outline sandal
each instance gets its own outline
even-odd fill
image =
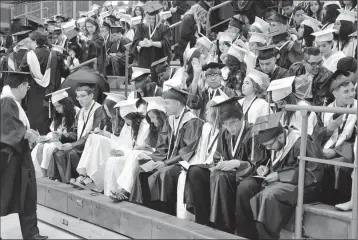
[[[115,203],[121,202],[120,201],[120,199],[116,197],[116,193],[115,193],[111,191],[110,190],[111,194],[110,196],[109,194],[109,198]]]

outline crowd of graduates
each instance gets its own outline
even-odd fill
[[[208,10],[222,1],[195,1],[132,1],[131,6],[113,5],[107,2],[102,6],[94,5],[86,12],[81,12],[78,20],[58,16],[32,26],[22,26],[15,18],[7,38],[1,36],[1,152],[11,152],[9,159],[27,159],[25,169],[31,168],[28,183],[34,188],[34,175],[69,184],[78,189],[90,189],[108,196],[114,203],[128,201],[250,239],[263,238],[278,238],[282,227],[294,213],[298,192],[298,168],[302,127],[302,117],[299,111],[286,111],[284,105],[319,106],[357,109],[357,0],[331,1],[234,1],[229,5],[235,12],[228,23],[207,30],[207,20],[212,27],[225,18],[224,14],[216,10],[208,17]],[[354,163],[357,145],[356,115],[308,111],[307,142],[306,156]],[[304,202],[323,202],[343,211],[351,211],[354,185],[354,174],[351,169],[310,162],[305,165]],[[131,91],[126,99],[120,92],[109,92],[109,76],[125,76],[128,68]],[[22,201],[14,208],[13,198],[27,199],[26,195],[2,198],[1,216],[24,209]],[[1,179],[10,178],[16,183],[1,186],[2,190],[10,192],[14,186],[28,186],[11,175],[12,171],[2,172]],[[38,229],[23,230],[24,237],[38,234]],[[9,164],[8,169],[18,168]],[[178,27],[170,26],[179,22]]]

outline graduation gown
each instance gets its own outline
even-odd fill
[[[81,42],[82,54],[81,59],[81,63],[94,58],[97,58],[97,71],[102,74],[105,75],[105,69],[106,55],[104,39],[99,35],[93,35],[91,41],[90,39],[87,43]]]
[[[40,232],[37,226],[36,205],[37,207],[37,193],[35,173],[30,153],[29,142],[24,137],[26,130],[31,127],[24,111],[21,106],[15,99],[9,87],[5,86],[0,100],[1,110],[1,137],[0,143],[1,165],[0,169],[1,189],[1,216],[5,216],[14,213],[19,213],[20,223],[22,234],[24,239],[29,238]]]
[[[182,56],[188,44],[189,42],[190,44],[190,48],[194,47],[196,43],[196,38],[195,34],[198,28],[195,20],[193,15],[191,14],[185,14],[182,19],[181,22],[179,34],[178,44],[175,50],[176,54],[180,56]]]
[[[298,62],[299,62],[303,59],[303,55],[302,50],[300,44],[296,41],[289,41],[289,43],[284,45],[283,47],[279,49],[280,57],[277,62],[277,65],[283,68],[288,69],[289,69],[292,64]]]
[[[117,55],[115,56],[108,56],[108,60],[106,66],[106,70],[108,74],[108,75],[123,76],[125,75],[125,66],[126,56],[125,54],[126,50],[125,45],[131,42],[129,41],[131,40],[124,38],[120,38],[122,39],[118,42],[110,42],[108,45],[107,53],[114,53]]]
[[[143,96],[142,97],[149,97],[162,96],[163,92],[163,89],[161,87],[157,86],[157,84],[153,82],[151,82],[147,84],[146,89]],[[129,93],[128,99],[132,99],[139,98],[140,96],[141,95],[137,92],[133,91]]]
[[[235,159],[242,161],[240,167],[234,171],[227,172],[225,171],[218,171],[210,172],[207,165],[201,165],[191,166],[187,172],[187,176],[184,195],[184,201],[187,205],[187,210],[196,214],[196,222],[203,224],[214,223],[216,228],[224,231],[233,232],[235,223],[235,213],[231,210],[235,208],[235,192],[237,184],[243,179],[254,174],[257,168],[266,157],[267,153],[265,148],[259,144],[259,140],[255,136],[254,143],[254,151],[252,148],[252,138],[251,125],[245,122],[240,136],[234,145],[232,143],[232,135],[225,129],[219,136],[216,151],[214,155],[214,160],[215,166],[221,158],[224,162]]]
[[[270,107],[268,103],[263,99],[255,97],[250,103],[246,109],[245,110],[243,106],[245,99],[245,98],[239,100],[240,105],[243,107],[243,111],[245,116],[245,120],[252,124],[255,124],[257,118],[262,116],[269,115],[269,111]]]
[[[279,66],[276,66],[272,74],[268,75],[270,76],[270,81],[287,77],[288,71],[288,70]]]
[[[167,59],[168,65],[172,59],[171,54],[171,48],[170,39],[171,31],[169,26],[163,24],[159,24],[155,30],[151,28],[151,33],[148,26],[141,22],[137,27],[131,48],[131,52],[138,63],[138,67],[145,68],[149,69],[152,63],[164,57],[168,56],[168,61]],[[141,41],[145,39],[145,38],[150,39],[154,42],[161,42],[162,46],[161,48],[151,47],[139,47],[138,44]]]
[[[332,72],[335,72],[337,69],[337,64],[340,59],[346,57],[344,53],[340,51],[333,52],[331,56],[327,58],[323,57],[322,58],[324,62],[323,61],[323,66],[325,67]]]

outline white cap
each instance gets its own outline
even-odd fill
[[[128,24],[132,24],[132,19],[131,15],[127,14],[121,14],[121,16],[119,17],[121,21],[127,22]]]
[[[77,21],[77,25],[78,24],[81,26],[85,23],[86,19],[85,17],[81,17],[83,18],[79,18]]]
[[[341,5],[339,1],[325,1],[324,5],[322,6],[325,7],[329,5],[336,5],[340,7],[341,9]]]
[[[108,17],[110,15],[109,11],[104,11],[106,12],[103,12],[99,14],[100,18],[103,18],[101,19]]]
[[[166,113],[166,110],[164,106],[165,106],[165,102],[164,98],[160,97],[144,97],[143,100],[145,100],[148,104],[147,109],[147,113],[152,110],[158,110],[163,112]]]
[[[251,69],[247,69],[246,76],[247,77],[251,79],[258,84],[261,88],[266,89],[269,85],[269,77],[268,75],[253,68],[249,68]]]
[[[131,18],[131,25],[133,26],[137,25],[141,22],[142,18],[141,16],[139,16]]]
[[[249,42],[256,43],[261,43],[266,44],[268,36],[267,38],[267,35],[265,33],[249,32],[250,35],[251,33],[251,37],[249,38]]]
[[[117,103],[114,107],[115,108],[119,107],[120,109],[120,114],[122,118],[123,118],[130,113],[137,113],[141,112],[141,109],[138,109],[136,106],[136,101],[137,103],[138,99],[129,99],[127,100],[121,101]]]
[[[220,42],[231,42],[235,39],[236,35],[235,33],[227,32],[219,32],[217,36],[217,38],[219,41]]]
[[[186,74],[185,69],[184,67],[180,67],[175,73],[172,78],[168,80],[163,83],[163,91],[165,91],[169,90],[172,86],[176,86],[181,89],[185,89],[186,87],[186,83],[184,78],[185,72]]]
[[[64,31],[69,31],[73,30],[76,26],[76,21],[73,19],[70,20],[70,21],[63,23],[61,23],[61,29]]]
[[[117,103],[121,101],[124,101],[125,99],[126,98],[122,95],[113,93],[105,92],[103,93],[108,96],[106,98],[106,99],[111,100]]]
[[[54,103],[59,101],[63,99],[68,97],[68,93],[65,91],[71,88],[69,86],[68,88],[62,89],[46,95],[46,96],[50,96],[51,94],[51,102]]]
[[[52,48],[51,49],[62,54],[64,54],[62,53],[66,50],[61,46],[52,44]]]
[[[92,17],[91,16],[95,15],[95,10],[91,10],[87,12],[84,14],[88,17]]]
[[[354,23],[356,20],[357,16],[357,12],[353,11],[349,11],[341,9],[339,9],[340,13],[340,15],[336,18],[336,22],[342,20],[352,22]]]
[[[269,23],[260,18],[256,16],[255,17],[255,21],[252,25],[256,27],[263,33],[268,33],[269,25]]]
[[[101,7],[97,4],[93,4],[90,8],[91,11],[93,11],[100,8]]]
[[[210,100],[214,101],[217,104],[219,104],[226,101],[230,99],[231,98],[224,93],[226,92],[223,92],[219,87],[218,91],[219,90],[220,95],[215,96]]]
[[[171,17],[172,17],[172,15],[171,11],[163,11],[159,13],[160,18],[163,20],[165,20]]]
[[[320,31],[320,26],[322,25],[321,22],[316,19],[313,18],[307,15],[304,15],[305,20],[300,24],[308,26],[312,28],[314,32],[316,32]]]
[[[137,67],[132,67],[132,76],[131,81],[132,81],[141,76],[144,74],[151,73],[150,69],[141,68]]]
[[[321,42],[332,41],[333,39],[333,32],[336,32],[336,30],[332,29],[325,29],[325,30],[317,32],[312,33],[311,35],[315,36],[316,38],[315,37],[315,42]]]
[[[203,37],[198,38],[196,42],[199,43],[204,46],[208,49],[210,50],[213,45],[212,41],[205,36],[201,36]]]
[[[186,49],[185,50],[183,55],[184,55],[185,62],[186,61],[188,61],[191,57],[193,55],[194,51],[198,49],[199,48],[190,48],[190,42],[189,42]]]
[[[245,57],[245,55],[248,51],[240,47],[233,44],[232,44],[227,53],[228,54],[235,57],[240,61],[243,61],[244,57]]]
[[[292,93],[292,83],[294,82],[295,76],[291,76],[293,77],[289,77],[275,80],[272,81],[267,89],[268,93],[270,90],[272,93],[272,101],[275,102],[279,101],[279,100],[283,99]]]

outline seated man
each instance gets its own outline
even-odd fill
[[[141,197],[141,192],[135,189],[142,188],[144,192],[145,184],[149,185],[150,201],[158,203],[157,210],[170,214],[175,215],[177,184],[178,178],[180,174],[181,168],[178,162],[183,161],[189,161],[194,155],[200,139],[203,123],[202,121],[186,108],[187,97],[188,93],[176,87],[173,87],[164,93],[166,113],[169,117],[168,121],[164,126],[160,135],[156,150],[153,154],[148,156],[155,161],[154,168],[158,170],[150,175],[147,183],[143,181],[139,182],[139,178],[134,185],[130,201],[143,203],[142,197],[146,197],[144,193]]]
[[[68,134],[68,138],[76,141],[72,143],[65,143],[58,147],[58,150],[55,150],[53,154],[54,159],[53,164],[48,167],[48,176],[53,179],[58,179],[65,183],[69,183],[71,179],[78,177],[78,173],[76,170],[78,164],[87,138],[90,131],[100,126],[102,122],[107,120],[106,114],[100,104],[93,100],[94,93],[92,85],[82,84],[77,86],[76,91],[77,98],[82,108],[76,117],[76,121],[74,131]]]
[[[189,88],[190,93],[187,104],[190,109],[200,110],[198,115],[201,119],[205,119],[204,115],[206,104],[214,97],[220,95],[219,89],[223,91],[228,97],[232,97],[236,96],[235,91],[222,85],[223,79],[221,69],[226,65],[212,62],[203,67],[202,70],[205,71],[205,84],[204,89],[198,88],[199,77],[200,77],[197,73],[198,69],[200,71],[198,68],[194,67],[194,78]]]
[[[148,69],[140,68],[136,67],[132,67],[132,76],[130,81],[134,81],[134,85],[135,89],[129,94],[128,99],[133,99],[141,97],[147,97],[162,96],[163,92],[162,88],[157,85],[156,83],[152,82],[151,83],[150,70]]]
[[[332,102],[332,98],[329,93],[329,81],[333,73],[323,66],[322,65],[323,61],[321,56],[320,51],[317,47],[306,47],[303,52],[303,58],[302,62],[296,63],[291,66],[288,74],[291,76],[302,76],[307,84],[302,83],[301,85],[295,84],[297,94],[299,94],[305,99],[309,101],[312,105],[317,106],[323,106],[328,104]],[[311,90],[307,86],[311,86]]]
[[[108,54],[108,64],[106,68],[109,75],[120,76],[124,76],[125,74],[126,54],[125,56],[126,49],[125,45],[131,42],[127,38],[123,37],[124,29],[120,26],[113,26],[110,28],[111,34],[111,43],[108,49],[107,48]]]
[[[270,76],[270,81],[287,77],[287,69],[281,67],[276,64],[277,61],[280,57],[278,50],[273,46],[265,46],[267,47],[257,48],[259,51],[257,58],[259,63],[259,67],[260,68],[256,69]]]
[[[269,167],[261,165],[257,169],[257,173],[262,177],[250,177],[245,179],[237,186],[236,195],[236,233],[240,236],[250,239],[279,239],[280,230],[294,212],[295,206],[297,202],[298,192],[298,167],[300,147],[300,132],[292,129],[287,130],[280,125],[281,113],[264,116],[258,118],[253,128],[253,132],[258,132],[258,137],[261,143],[266,149],[276,151],[277,158],[270,162]],[[304,202],[315,201],[319,193],[319,188],[323,173],[323,166],[313,162],[306,162],[304,194]],[[319,147],[308,136],[306,156],[313,158],[322,158],[322,153]]]
[[[326,113],[322,113],[323,127],[319,129],[315,132],[315,137],[319,142],[323,150],[324,159],[333,159],[342,162],[354,163],[353,147],[356,136],[356,115]],[[325,203],[334,205],[335,204],[347,201],[351,198],[351,169],[336,167],[331,165],[325,169],[325,173],[323,181],[323,190],[322,201]],[[330,87],[330,91],[333,95],[335,99],[328,107],[357,108],[357,100],[354,99],[355,95],[355,88],[351,78],[344,75],[344,74],[349,75],[347,73],[337,70],[333,76],[333,81]]]
[[[195,218],[196,222],[201,224],[210,225],[223,231],[234,232],[235,220],[235,214],[233,210],[235,207],[235,190],[240,181],[256,172],[256,166],[260,165],[261,161],[266,159],[266,149],[260,145],[257,138],[252,139],[251,125],[245,119],[241,106],[237,101],[236,97],[228,99],[222,96],[217,96],[212,100],[219,103],[213,106],[218,108],[218,112],[217,125],[225,127],[218,138],[217,148],[214,157],[214,163],[211,165],[196,165],[192,166],[188,169],[184,197],[184,201],[187,205],[187,210],[195,214]],[[254,141],[254,149],[252,149],[252,141]]]
[[[171,68],[167,62],[167,58],[169,57],[165,57],[163,58],[158,60],[152,63],[151,67],[152,73],[152,82],[156,83],[158,86],[163,87],[163,83],[169,79],[171,78]]]

